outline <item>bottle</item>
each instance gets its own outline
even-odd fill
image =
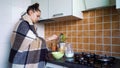
[[[52,51],[56,51],[57,48],[55,44],[52,44],[51,47]]]
[[[58,47],[59,51],[64,53],[65,45],[65,41],[66,39],[63,33],[60,33],[58,43]]]

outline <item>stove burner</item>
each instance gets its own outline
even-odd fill
[[[74,58],[73,59],[65,60],[68,62],[80,64],[85,65],[96,68],[111,68],[114,63],[115,59],[116,58],[108,56],[104,55],[106,56],[101,56],[96,54],[90,53],[80,52],[82,53],[76,53],[74,54]]]

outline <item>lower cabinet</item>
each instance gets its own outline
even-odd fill
[[[46,68],[69,68],[67,67],[66,67],[59,65],[51,63],[47,63],[46,66]]]

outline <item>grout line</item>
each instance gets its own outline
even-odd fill
[[[109,34],[111,34],[110,39],[111,37],[110,43],[111,41],[110,46],[110,54],[112,57],[112,10],[111,8],[110,20],[110,24],[111,28],[110,29],[111,33]]]
[[[95,55],[96,53],[96,9],[95,11]]]
[[[105,50],[104,45],[105,47],[104,42],[104,15],[102,15],[102,49],[103,53],[101,54],[105,55],[105,51],[104,48]],[[103,8],[102,13],[104,13],[104,9]]]

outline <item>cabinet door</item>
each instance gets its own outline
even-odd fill
[[[120,9],[120,3],[119,5],[120,1],[120,0],[116,0],[116,8],[119,9]]]
[[[85,1],[86,9],[90,9],[102,7],[110,6],[110,0],[83,0]]]
[[[48,19],[48,12],[49,14],[48,7],[48,0],[33,0],[30,2],[35,3],[37,3],[35,2],[39,3],[40,6],[39,7],[41,11],[41,15],[40,20],[47,19]]]
[[[61,17],[62,16],[71,15],[72,13],[72,0],[49,0],[49,18]]]

